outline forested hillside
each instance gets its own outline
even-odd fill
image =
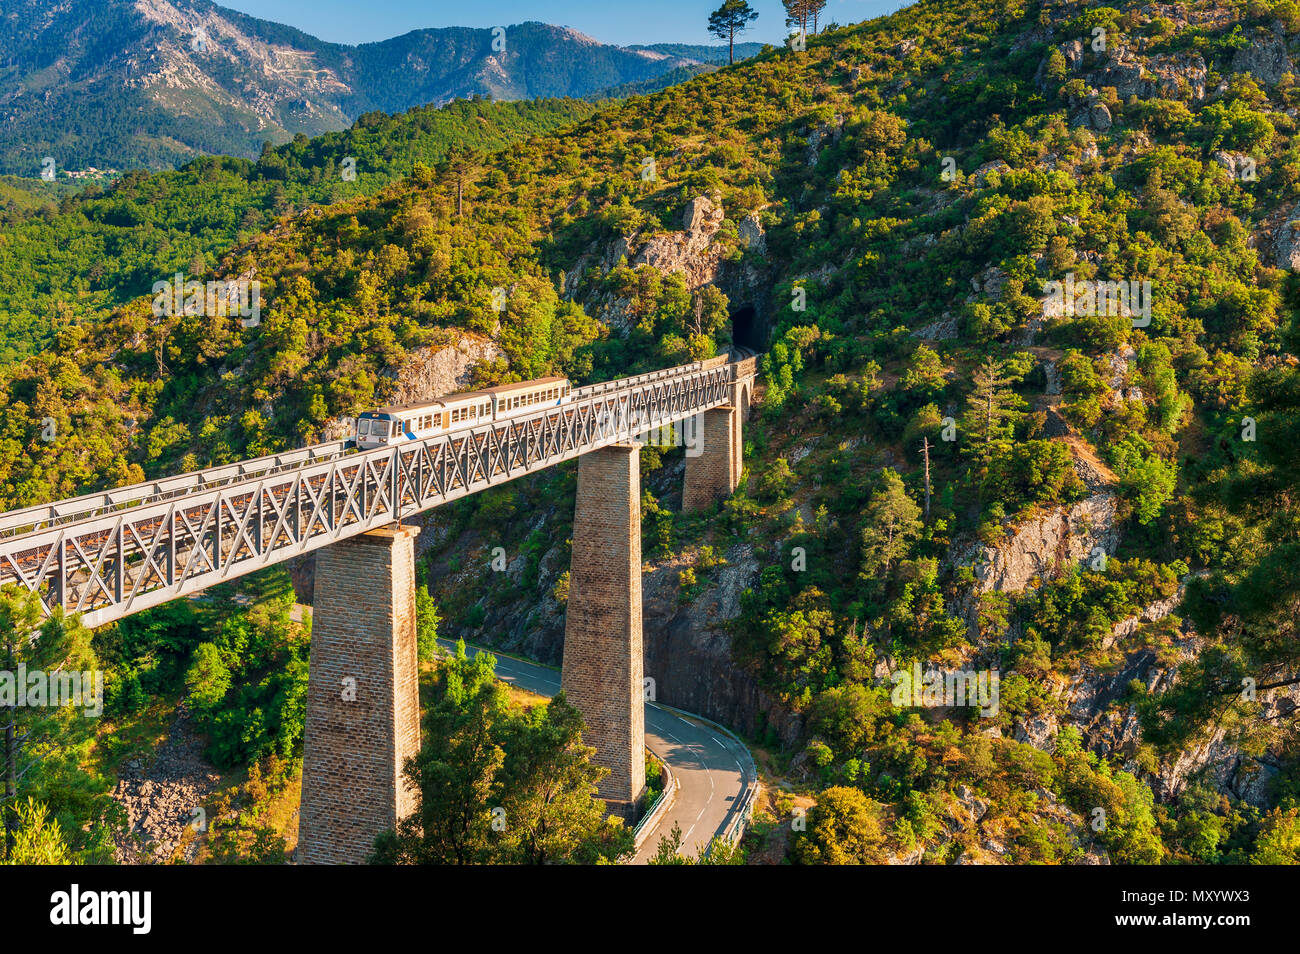
[[[1121,5],[924,0],[905,10],[603,109],[576,125],[473,160],[418,166],[410,178],[289,217],[207,266],[213,274],[257,274],[265,301],[260,327],[195,315],[154,318],[147,297],[57,331],[58,346],[0,372],[0,496],[9,507],[317,440],[332,421],[390,398],[413,356],[470,334],[500,351],[477,375],[492,382],[563,372],[579,383],[710,354],[736,337],[765,340],[765,392],[746,428],[745,481],[733,497],[704,517],[678,514],[673,486],[682,451],[643,450],[648,656],[662,699],[726,720],[769,749],[766,764],[817,803],[804,818],[782,797],[746,843],[752,859],[807,862],[1296,863],[1300,832],[1297,720],[1300,517],[1294,432],[1300,421],[1295,227],[1300,179],[1293,58],[1300,49],[1300,10],[1292,1]],[[553,658],[562,632],[574,468],[567,466],[434,511],[426,543],[444,630]],[[1000,674],[1000,696],[984,711],[898,699],[895,675],[914,666]],[[486,552],[500,545],[512,556],[510,573],[493,573]],[[56,418],[59,440],[41,441],[41,418]]]
[[[48,200],[69,188],[61,182],[15,180],[5,219],[0,219],[0,364],[46,347],[55,328],[95,318],[149,291],[155,281],[179,271],[201,276],[227,251],[305,207],[372,193],[409,173],[416,163],[437,164],[454,147],[489,152],[511,141],[558,128],[590,115],[594,108],[576,100],[543,100],[499,104],[476,99],[456,101],[442,108],[420,107],[395,117],[380,113],[364,114],[350,129],[309,139],[301,134],[288,144],[266,150],[257,162],[231,157],[203,157],[172,173],[130,172],[107,190],[92,186],[52,207]],[[0,195],[10,194],[11,186],[0,181]]]

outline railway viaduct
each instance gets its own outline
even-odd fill
[[[687,450],[683,508],[704,509],[736,488],[741,471],[742,429],[754,386],[756,359],[718,359],[579,388],[568,404],[392,447],[356,452],[348,442],[334,442],[0,515],[0,585],[16,584],[39,594],[46,615],[60,608],[95,627],[303,554],[318,550],[311,644],[298,857],[307,864],[364,862],[376,836],[415,810],[414,793],[403,781],[402,766],[420,747],[420,725],[414,598],[416,529],[401,520],[454,499],[570,459],[580,458],[561,686],[583,714],[598,763],[611,769],[598,791],[613,813],[629,817],[644,789],[644,706],[642,662],[639,435],[680,421]]]

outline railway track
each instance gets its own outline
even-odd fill
[[[415,513],[725,403],[738,373],[753,373],[751,360],[661,371],[575,390],[570,404],[391,447],[358,452],[349,441],[332,442],[0,515],[0,584],[17,583],[39,594],[46,614],[58,607],[81,614],[88,625],[97,625],[290,558]]]

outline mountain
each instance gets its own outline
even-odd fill
[[[760,745],[771,785],[743,852],[769,862],[1300,864],[1300,503],[1300,278],[1300,146],[1294,114],[1300,22],[1294,3],[1154,5],[922,0],[895,14],[809,38],[806,50],[775,49],[458,164],[421,165],[377,191],[291,212],[205,263],[200,279],[253,274],[263,284],[260,325],[213,313],[154,316],[147,291],[108,314],[62,323],[51,346],[0,370],[0,499],[10,508],[317,441],[359,410],[448,388],[563,373],[579,384],[694,359],[736,342],[762,347],[762,387],[744,431],[744,474],[737,492],[706,513],[680,513],[681,448],[641,450],[646,672],[661,702],[713,717]],[[420,564],[447,635],[554,661],[562,649],[577,468],[562,465],[424,514]],[[205,631],[179,602],[95,635],[109,662],[108,726],[78,718],[78,731],[132,733],[148,704],[176,698],[203,642],[222,657],[278,645],[260,620]],[[221,736],[293,760],[296,688],[277,704],[262,661],[238,671],[222,709]],[[40,767],[44,798],[80,809],[74,784]],[[957,695],[956,677],[992,692],[980,705]],[[64,831],[96,830],[68,808]],[[505,573],[491,570],[494,547],[509,555]]]
[[[585,96],[610,88],[649,81],[672,71],[718,60],[721,47],[623,48],[604,44],[572,30],[530,21],[506,28],[500,38],[489,29],[450,28],[417,30],[382,42],[350,46],[323,42],[300,31],[199,0],[69,0],[55,5],[33,0],[0,0],[0,173],[36,176],[46,155],[54,158],[58,169],[160,167],[174,165],[200,152],[256,157],[264,141],[283,142],[300,132],[310,135],[344,128],[369,111],[401,112],[412,107],[479,95],[501,100]]]
[[[644,46],[640,45],[631,45],[625,49],[637,51],[647,51],[663,55],[706,63],[722,65],[728,63],[728,50],[726,46],[717,46],[686,44],[659,43]],[[760,53],[764,44],[749,42],[739,42],[735,44],[734,55],[737,61],[747,59]]]

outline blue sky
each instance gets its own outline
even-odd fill
[[[420,28],[451,26],[489,27],[533,20],[571,27],[602,41],[621,45],[662,42],[715,43],[706,30],[708,14],[722,3],[717,0],[488,0],[459,5],[441,0],[217,0],[218,4],[268,20],[288,24],[327,41],[355,44],[385,39]],[[907,6],[903,0],[829,0],[822,21],[857,22]],[[777,43],[785,36],[784,12],[779,0],[749,0],[761,16],[740,40]]]

